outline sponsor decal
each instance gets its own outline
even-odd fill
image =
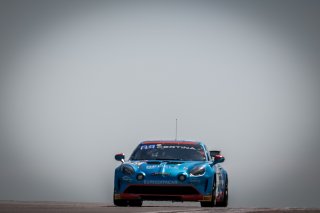
[[[148,165],[147,164],[146,169],[153,169],[158,168],[162,165]]]
[[[179,166],[173,165],[168,165],[164,166],[167,167],[171,169],[179,169]]]
[[[144,180],[144,184],[178,184],[178,181],[176,180]]]
[[[165,149],[185,149],[196,150],[195,147],[189,146],[185,146],[171,145],[166,145],[162,147]]]
[[[179,166],[173,165],[150,165],[146,166],[146,169],[154,169],[162,167],[163,168],[178,169],[179,169]],[[187,168],[183,170],[188,170],[188,168]]]
[[[175,165],[169,165],[171,164],[167,165],[169,164],[163,165],[164,164],[161,164],[157,165],[148,165],[147,164],[146,169],[148,169],[148,170],[162,167],[163,168],[178,169],[179,169],[179,166]],[[184,170],[185,170],[189,169],[185,167]]]
[[[196,150],[196,148],[192,146],[173,145],[169,145],[155,144],[152,144],[148,145],[141,145],[140,148],[141,150],[154,149],[181,149]]]
[[[152,145],[142,145],[140,148],[141,150],[154,149],[156,148],[156,145],[154,144],[150,144]]]
[[[139,162],[131,162],[131,164],[139,166],[143,164],[145,162],[141,161],[137,161]]]

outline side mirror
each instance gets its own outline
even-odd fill
[[[221,151],[216,150],[212,150],[211,152],[210,150],[210,155],[213,160],[216,155],[220,155],[221,153]]]
[[[225,161],[225,158],[221,155],[215,155],[214,158],[213,164],[214,162],[214,164],[221,163]]]
[[[124,153],[120,153],[115,155],[115,160],[120,161],[123,163],[125,158],[125,157]]]

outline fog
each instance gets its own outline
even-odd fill
[[[203,141],[211,149],[220,149],[227,160],[223,165],[229,172],[230,207],[320,207],[319,190],[320,110],[320,41],[320,2],[314,1],[83,1],[1,1],[0,7],[0,200],[100,202],[112,203],[114,168],[120,164],[114,160],[115,153],[124,152],[128,157],[140,141],[154,139],[175,139],[175,120],[178,119],[178,139]]]

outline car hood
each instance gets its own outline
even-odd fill
[[[137,173],[139,171],[144,173],[147,175],[151,175],[155,176],[156,175],[160,175],[165,176],[170,174],[171,175],[185,172],[188,173],[194,168],[198,166],[205,165],[206,163],[207,162],[199,161],[172,161],[168,160],[162,161],[154,160],[151,160],[147,161],[131,161],[127,163],[131,164],[135,169]]]

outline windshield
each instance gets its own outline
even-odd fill
[[[174,160],[195,161],[205,161],[206,159],[204,150],[202,146],[198,144],[163,144],[160,143],[156,144],[141,144],[137,147],[133,153],[130,158],[130,160]]]

